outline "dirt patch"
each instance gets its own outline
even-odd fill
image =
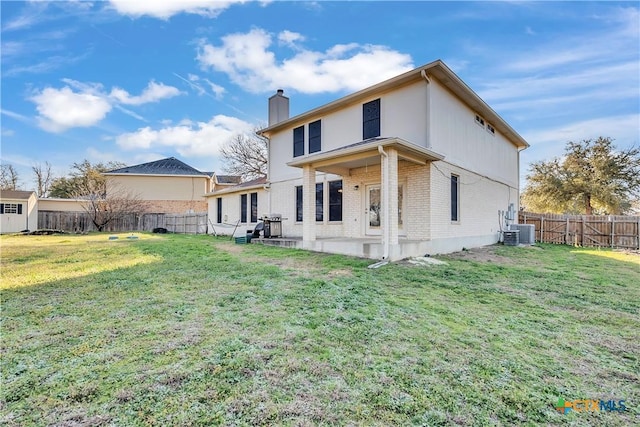
[[[483,247],[469,249],[449,254],[445,257],[458,260],[465,260],[477,262],[494,263],[504,265],[515,265],[521,263],[520,260],[495,253],[501,246],[492,245]],[[528,248],[534,248],[533,246]]]

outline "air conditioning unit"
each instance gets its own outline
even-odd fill
[[[519,231],[519,243],[529,245],[535,244],[535,225],[531,224],[510,224],[509,229],[513,231]]]

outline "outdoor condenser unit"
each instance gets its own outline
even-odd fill
[[[535,244],[535,225],[531,224],[510,224],[509,229],[513,231],[519,231],[519,243],[529,245]]]

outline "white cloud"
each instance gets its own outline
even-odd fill
[[[216,46],[202,41],[199,46],[197,58],[203,68],[226,73],[234,83],[253,93],[269,92],[276,88],[289,88],[302,93],[314,93],[333,92],[345,90],[357,90],[402,73],[413,68],[412,60],[410,56],[379,45],[362,45],[354,43],[334,46],[323,52],[314,51],[298,48],[294,56],[281,62],[277,61],[274,52],[270,50],[272,43],[272,35],[259,27],[247,33],[239,33],[228,35],[222,38],[222,45]],[[282,32],[278,37],[283,40],[296,41],[302,40],[302,35],[290,32]]]
[[[640,114],[629,114],[626,115],[603,117],[571,123],[558,126],[558,127],[525,133],[525,138],[532,144],[559,143],[563,145],[568,141],[575,141],[603,136],[611,137],[616,141],[625,146],[630,146],[640,142]]]
[[[285,30],[278,34],[278,38],[279,42],[285,45],[292,47],[296,47],[296,42],[301,42],[305,40],[305,37],[299,33],[288,31],[290,30]]]
[[[60,89],[48,87],[36,93],[29,99],[36,104],[36,108],[39,114],[37,118],[40,127],[47,131],[57,133],[76,127],[89,127],[97,124],[115,107],[124,113],[139,120],[146,121],[143,117],[132,111],[121,106],[120,104],[131,105],[139,105],[154,102],[180,94],[179,90],[173,87],[151,81],[140,96],[132,96],[126,91],[120,88],[113,88],[110,94],[106,93],[102,85],[98,83],[86,83],[70,79],[61,79],[67,85]]]
[[[45,130],[56,133],[61,132],[73,127],[86,127],[94,125],[104,118],[111,109],[111,104],[103,97],[89,93],[77,93],[67,86],[61,89],[47,88],[30,99],[36,104],[37,110],[39,114],[38,120],[41,127]]]
[[[213,0],[114,0],[110,0],[110,4],[118,13],[136,18],[146,15],[165,20],[176,14],[185,13],[197,14],[212,18],[217,16],[223,11],[235,3],[243,3],[245,0],[233,0],[229,1]]]
[[[219,153],[220,148],[238,133],[247,133],[253,131],[253,125],[236,118],[223,115],[217,115],[207,122],[193,122],[185,119],[175,126],[169,126],[159,129],[153,129],[149,126],[141,128],[134,132],[119,135],[116,139],[117,144],[122,148],[128,150],[140,149],[145,150],[163,147],[170,147],[176,150],[181,156],[213,156]]]
[[[131,105],[139,105],[152,102],[156,102],[162,99],[169,98],[179,95],[180,91],[176,88],[172,86],[168,86],[161,83],[157,83],[151,80],[140,96],[132,96],[126,91],[117,87],[112,89],[110,96],[122,104]]]

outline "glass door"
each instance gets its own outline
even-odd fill
[[[380,235],[381,233],[382,212],[381,207],[381,188],[380,184],[375,184],[366,186],[366,235]]]

